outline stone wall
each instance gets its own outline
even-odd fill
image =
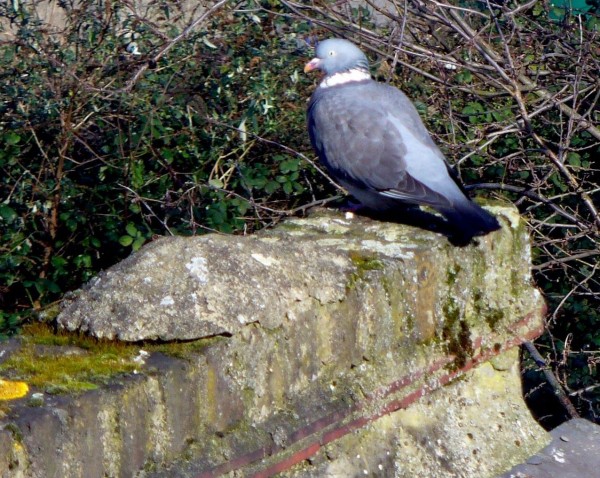
[[[531,282],[529,245],[525,227],[513,208],[493,207],[504,228],[463,249],[454,247],[442,236],[411,227],[323,211],[304,219],[293,219],[273,230],[247,237],[214,235],[186,238],[161,238],[101,275],[65,303],[57,323],[70,331],[136,343],[141,348],[147,340],[187,340],[199,345],[183,358],[153,352],[135,374],[119,376],[98,390],[79,395],[45,396],[41,406],[33,407],[28,397],[9,404],[0,423],[0,475],[29,477],[180,476],[367,476],[491,477],[505,471],[547,444],[548,437],[531,417],[521,397],[517,345],[541,333],[544,303]]]

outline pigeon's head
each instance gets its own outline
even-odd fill
[[[365,70],[368,71],[369,66],[367,57],[358,47],[349,41],[344,39],[332,38],[334,39],[328,39],[318,43],[316,50],[316,57],[306,64],[304,71],[307,72],[317,69],[321,70],[327,75],[331,75],[355,69]]]

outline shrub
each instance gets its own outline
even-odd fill
[[[247,233],[271,223],[289,209],[308,202],[323,190],[313,168],[287,144],[307,146],[303,124],[307,82],[300,74],[303,58],[293,54],[297,47],[296,34],[282,17],[272,19],[267,12],[244,12],[223,6],[208,12],[180,12],[169,6],[147,11],[145,17],[116,1],[100,11],[100,3],[89,1],[77,10],[64,7],[64,27],[50,31],[32,8],[18,3],[2,6],[8,40],[1,47],[2,68],[0,138],[1,202],[0,209],[2,308],[5,320],[0,325],[4,334],[16,328],[17,318],[33,308],[38,310],[138,248],[157,234],[193,234],[205,231]],[[172,41],[198,18],[205,17],[201,27],[190,29],[184,41]]]

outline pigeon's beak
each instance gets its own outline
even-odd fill
[[[304,70],[305,73],[307,73],[314,70],[319,68],[322,61],[318,58],[314,58],[309,62],[305,65]]]

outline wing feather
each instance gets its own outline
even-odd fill
[[[408,98],[397,89],[373,82],[357,85],[346,85],[315,92],[309,106],[308,123],[311,140],[321,160],[336,179],[364,190],[389,198],[436,207],[449,207],[453,201],[444,194],[446,188],[452,194],[457,187],[447,174],[445,159],[430,137],[413,105]],[[443,184],[447,179],[451,182],[452,186],[439,189],[437,182]],[[434,187],[429,185],[432,178]]]

